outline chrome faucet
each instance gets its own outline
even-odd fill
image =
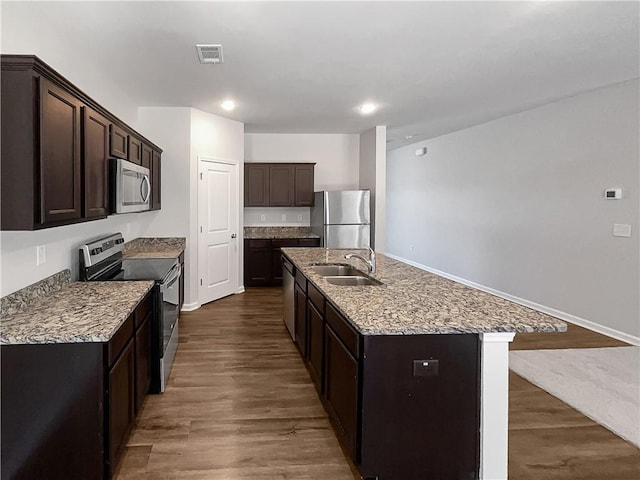
[[[375,274],[376,272],[376,264],[375,251],[370,247],[368,247],[369,251],[369,259],[368,259],[361,255],[356,253],[348,253],[344,255],[345,259],[357,258],[365,262],[367,265],[370,273]]]

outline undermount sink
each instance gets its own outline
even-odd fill
[[[325,279],[330,283],[334,285],[345,286],[354,286],[377,285],[381,285],[381,282],[369,277],[362,276],[356,275],[343,275],[341,276],[325,276]]]
[[[348,265],[336,264],[323,264],[321,265],[312,265],[311,267],[314,271],[320,275],[325,276],[362,276],[363,272],[353,267]]]

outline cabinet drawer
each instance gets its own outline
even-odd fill
[[[324,315],[325,309],[325,298],[316,287],[312,284],[308,282],[307,290],[307,294],[309,298],[313,304],[318,310],[321,315]]]
[[[359,336],[356,331],[348,322],[331,304],[327,302],[325,318],[326,321],[344,344],[352,355],[357,358],[359,358]]]
[[[320,239],[318,238],[302,238],[304,239],[299,239],[299,246],[302,247],[315,247],[320,245]]]
[[[118,357],[133,335],[134,327],[134,314],[131,314],[108,343],[107,350],[108,350],[107,355],[108,365],[111,366]]]
[[[270,248],[271,246],[271,240],[269,239],[250,239],[248,240],[249,248]]]
[[[298,239],[271,239],[271,244],[274,249],[284,247],[295,247],[299,246],[299,243]]]
[[[153,308],[153,298],[152,289],[147,295],[141,302],[138,306],[135,311],[135,327],[136,329],[141,325]]]

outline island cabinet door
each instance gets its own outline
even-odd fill
[[[354,460],[356,461],[358,404],[358,386],[359,378],[358,363],[331,328],[326,324],[325,329],[325,397],[327,410],[335,426],[336,433],[343,446]]]
[[[145,397],[149,390],[151,382],[151,359],[151,328],[153,312],[149,311],[137,330],[135,334],[135,355],[136,359],[135,366],[136,387],[135,392],[135,410],[136,414],[140,412]]]
[[[324,384],[323,386],[324,345],[324,320],[323,316],[309,299],[307,308],[308,310],[307,336],[308,337],[307,350],[307,354],[308,366],[310,374],[318,392],[322,395]]]
[[[296,281],[294,293],[295,313],[295,342],[303,358],[305,358],[307,354],[307,297],[305,292],[301,286]]]

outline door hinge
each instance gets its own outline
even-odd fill
[[[202,287],[203,283],[203,279],[200,279],[200,284]]]
[[[203,173],[200,173],[200,180],[203,180]]]
[[[203,231],[203,227],[201,225],[200,227],[200,233],[204,232]]]

